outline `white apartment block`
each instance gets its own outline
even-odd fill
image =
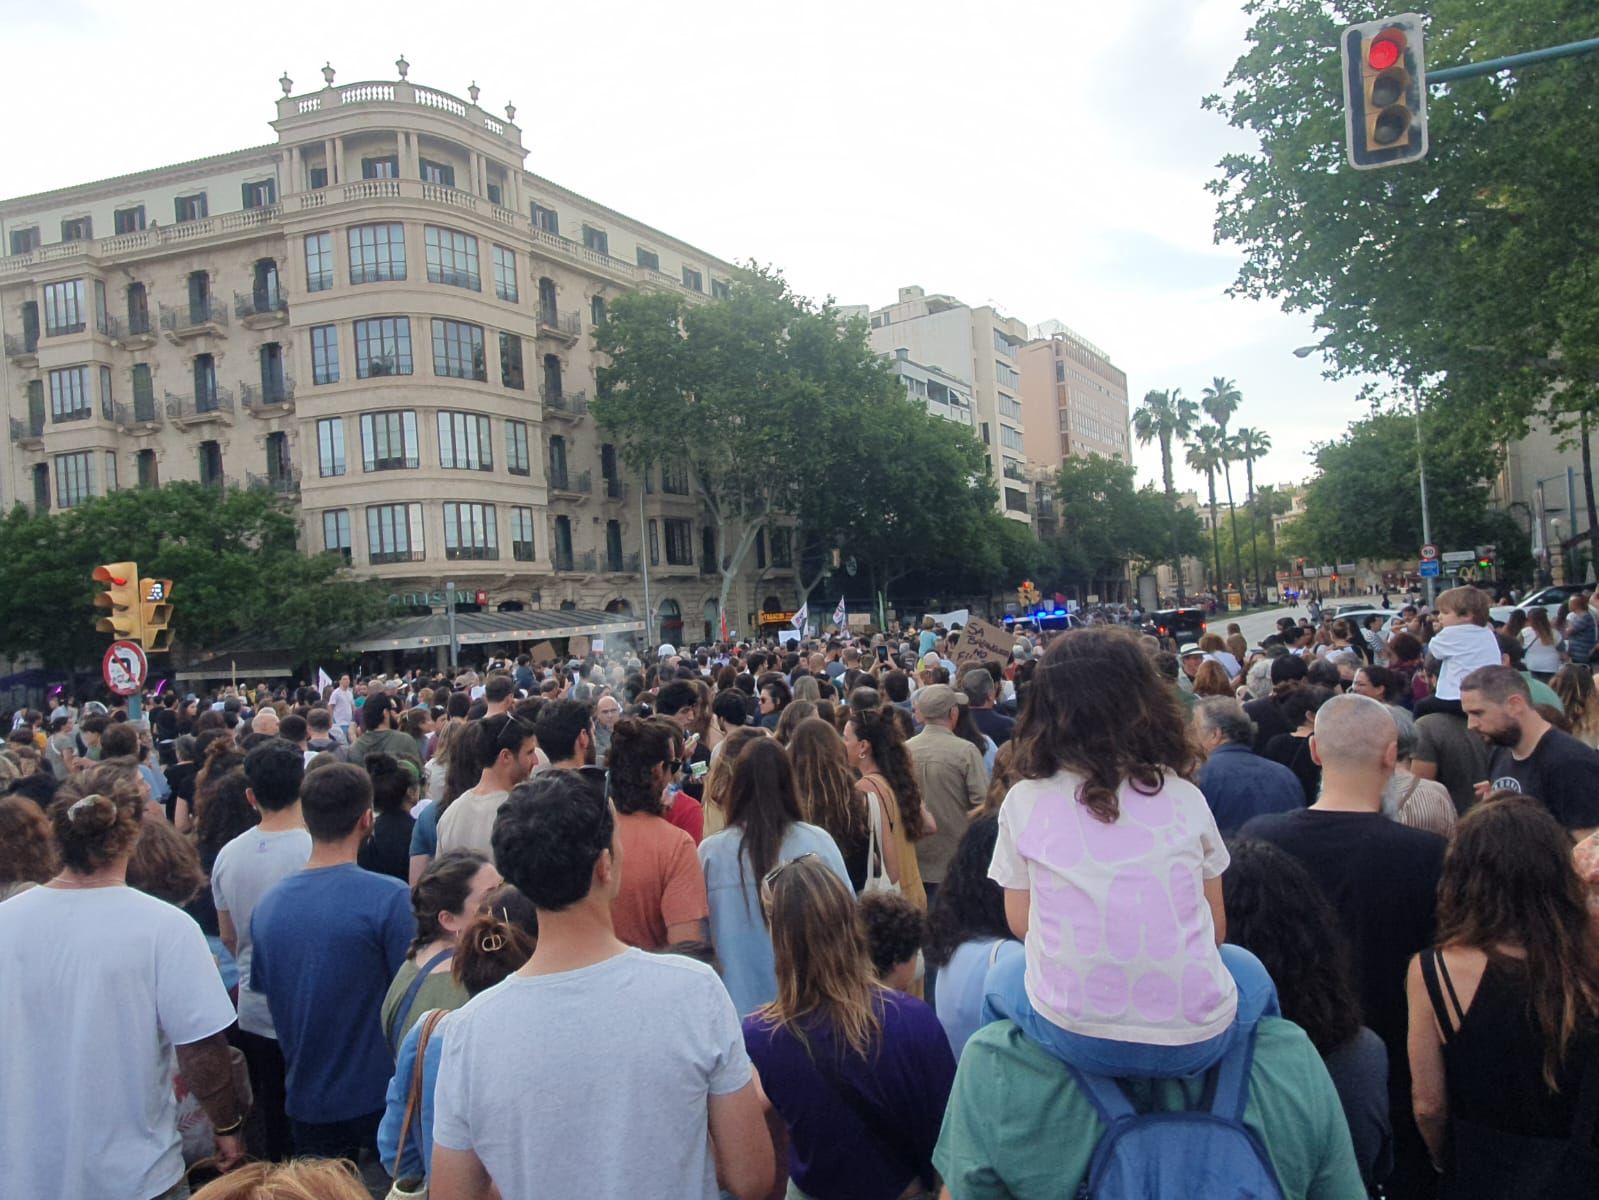
[[[587,412],[595,381],[591,332],[614,298],[636,288],[669,289],[697,298],[725,294],[730,264],[529,172],[514,106],[491,114],[477,102],[409,83],[402,59],[397,80],[335,86],[331,67],[321,89],[297,94],[285,75],[271,144],[0,202],[0,385],[9,425],[0,499],[58,511],[110,490],[182,479],[272,489],[297,509],[306,552],[329,552],[389,584],[398,604],[416,612],[447,578],[494,610],[581,608],[644,615],[643,568],[660,618],[648,638],[698,640],[716,628],[717,545],[684,470],[669,465],[642,478],[624,467]],[[782,530],[762,541],[729,609],[730,625],[753,631],[760,612],[793,607],[792,548]]]
[[[930,414],[970,428],[974,427],[974,394],[970,384],[936,367],[928,367],[911,361],[907,350],[900,348],[890,364],[890,368],[903,384],[910,398],[925,405]]]

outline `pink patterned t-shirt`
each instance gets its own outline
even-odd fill
[[[1124,782],[1118,792],[1118,820],[1105,824],[1076,799],[1083,777],[1064,771],[1047,780],[1024,780],[1010,789],[1000,810],[998,839],[988,875],[1004,888],[1030,892],[1029,925],[1025,940],[1026,992],[1037,1013],[1061,1028],[1080,1035],[1148,1045],[1190,1045],[1224,1033],[1236,1016],[1237,990],[1216,948],[1214,923],[1203,893],[1204,881],[1222,875],[1230,858],[1203,795],[1194,785],[1169,774],[1160,790],[1149,796]]]

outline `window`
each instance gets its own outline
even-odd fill
[[[40,242],[39,231],[36,226],[23,229],[13,230],[10,235],[10,253],[14,255],[27,254],[38,248]]]
[[[637,265],[659,273],[660,267],[659,255],[655,252],[639,246],[636,251]]]
[[[667,494],[684,495],[689,494],[688,468],[682,463],[675,463],[669,460],[662,463],[662,492]]]
[[[134,420],[144,422],[154,422],[156,416],[151,369],[149,365],[141,363],[132,367],[132,386],[134,413]]]
[[[703,292],[703,277],[701,272],[685,266],[682,270],[682,276],[684,287],[697,292]]]
[[[501,185],[497,183],[491,182],[486,187],[487,193],[487,197],[490,203],[498,207],[503,207],[503,193]]]
[[[559,220],[558,213],[552,208],[546,207],[534,201],[531,206],[531,215],[533,226],[538,229],[553,235],[559,236]]]
[[[128,208],[115,210],[113,215],[114,221],[114,233],[119,235],[143,230],[146,226],[145,212],[143,205]]]
[[[46,421],[46,416],[43,381],[38,379],[28,380],[27,387],[28,425],[31,436],[37,438],[42,437]]]
[[[524,421],[509,420],[505,422],[507,471],[513,475],[530,476],[530,460],[528,426]]]
[[[431,318],[434,372],[436,376],[474,380],[486,382],[487,376],[484,349],[484,332],[481,326],[440,318]]]
[[[445,550],[445,558],[453,560],[497,560],[499,556],[495,506],[491,504],[446,502],[443,506]]]
[[[34,504],[35,509],[40,511],[49,510],[50,504],[49,465],[44,463],[38,463],[33,468],[33,482]]]
[[[242,185],[242,207],[248,209],[269,206],[275,202],[275,181],[269,178],[261,181],[247,182]]]
[[[606,314],[606,307],[604,297],[596,295],[591,300],[591,323],[597,326],[604,323]]]
[[[280,489],[293,483],[294,474],[287,433],[283,431],[275,431],[267,435],[264,446],[267,472],[267,478],[274,487]]]
[[[689,565],[693,563],[692,546],[692,523],[686,519],[668,518],[664,520],[666,539],[666,559],[668,564],[677,565]]]
[[[1058,360],[1055,363],[1056,383],[1063,383],[1066,381],[1065,362]]]
[[[361,284],[394,280],[404,280],[406,276],[406,259],[403,224],[393,223],[351,227],[347,232],[350,262],[350,283]]]
[[[495,244],[492,248],[492,255],[495,292],[498,298],[514,303],[519,301],[519,295],[515,251]]]
[[[554,568],[559,571],[571,571],[573,566],[573,550],[570,518],[565,515],[554,518]]]
[[[312,190],[324,188],[328,185],[328,170],[326,166],[314,166],[309,169],[309,185]]]
[[[715,573],[718,568],[718,556],[716,550],[716,538],[715,529],[708,525],[701,526],[701,574],[708,574]]]
[[[343,476],[346,472],[345,440],[343,419],[339,417],[318,419],[316,427],[317,433],[319,464],[319,476],[324,477]]]
[[[546,355],[543,360],[543,398],[547,401],[558,402],[563,394],[563,384],[561,364],[557,355]]]
[[[92,219],[88,217],[73,218],[61,221],[61,242],[67,243],[92,239]],[[58,477],[58,490],[61,483]]]
[[[56,455],[54,461],[56,492],[56,506],[64,510],[93,498],[93,453],[86,451],[72,454]]]
[[[419,459],[415,411],[406,410],[362,414],[360,419],[363,454],[363,469],[367,472],[400,469],[414,469],[419,467]]]
[[[1022,416],[1022,405],[1014,398],[1001,393],[998,396],[998,409],[1000,416],[1013,421],[1019,421]]]
[[[272,258],[264,258],[256,261],[253,266],[252,297],[254,307],[259,312],[268,312],[280,310],[285,307],[279,283],[279,275],[276,261]]]
[[[620,482],[618,472],[618,461],[615,446],[609,443],[603,443],[600,448],[601,468],[602,478],[611,486]],[[619,498],[619,491],[608,486],[608,493],[614,498]]]
[[[659,537],[657,520],[652,518],[648,523],[647,536],[649,561],[651,566],[659,565],[660,560],[659,553]]]
[[[481,291],[477,239],[472,235],[436,226],[424,226],[424,239],[428,281]]]
[[[1016,345],[1002,332],[996,328],[992,332],[995,350],[1008,358],[1015,359]]]
[[[412,374],[412,359],[409,317],[385,317],[354,321],[354,330],[357,359],[357,378],[364,378]]]
[[[366,508],[369,562],[379,564],[422,560],[425,556],[422,517],[422,505],[417,503],[370,506]]]
[[[424,182],[440,185],[451,188],[455,188],[455,171],[452,165],[424,159],[419,159],[420,177]]]
[[[535,557],[535,548],[533,526],[533,509],[514,505],[510,510],[510,530],[514,560],[524,562],[532,562]]]
[[[314,292],[331,289],[334,281],[333,276],[334,267],[331,245],[331,232],[321,232],[308,235],[304,238],[307,276],[307,291]]]
[[[552,435],[549,440],[549,452],[548,483],[550,487],[562,490],[566,489],[568,481],[565,438],[560,435]]]
[[[141,489],[153,489],[159,486],[159,478],[156,452],[152,449],[143,449],[136,453],[137,486]]]
[[[525,386],[522,351],[522,339],[517,335],[502,331],[499,335],[499,343],[503,386],[517,390],[523,390]]]
[[[541,277],[538,282],[539,304],[539,321],[545,325],[554,326],[558,323],[557,290],[554,281],[547,277]]]
[[[151,333],[147,290],[144,284],[136,282],[129,285],[127,289],[127,332],[130,335]]]
[[[352,562],[351,531],[349,509],[334,509],[323,512],[323,530],[325,551],[339,555],[347,566]]]
[[[91,412],[88,368],[83,366],[50,370],[49,377],[52,421],[59,422],[87,419]]]
[[[20,310],[23,342],[26,352],[31,353],[37,350],[40,333],[38,302],[31,300],[21,303]]]
[[[996,378],[999,386],[1015,389],[1019,389],[1021,385],[1020,373],[1013,367],[1006,363],[995,360],[995,366]]]
[[[45,319],[45,330],[47,337],[80,332],[85,329],[85,287],[81,278],[46,285],[44,289]]]
[[[362,179],[397,179],[399,175],[398,155],[362,158]]]
[[[625,566],[621,524],[617,519],[607,520],[606,529],[606,553],[608,569],[613,572],[622,572]]]
[[[1005,495],[1005,507],[1007,511],[1024,513],[1028,511],[1028,499],[1026,491],[1008,486],[1004,489]]]
[[[118,470],[117,455],[113,450],[105,452],[106,490],[108,494],[113,491],[118,490]]]
[[[725,281],[713,279],[711,283],[711,294],[714,299],[719,299],[724,300],[730,297],[730,285]]]
[[[203,192],[196,194],[177,197],[175,201],[175,220],[180,223],[202,219],[208,215],[207,195]]]
[[[1009,426],[1001,424],[1000,429],[1001,444],[1004,448],[1020,451],[1023,447],[1023,436],[1021,431]]]
[[[339,381],[339,356],[337,328],[331,324],[311,327],[310,332],[313,363],[313,384],[320,385],[335,383]]]
[[[491,427],[489,417],[461,412],[441,411],[437,415],[437,427],[441,468],[489,471],[493,469]]]
[[[792,530],[784,527],[771,529],[771,551],[772,567],[777,568],[792,568]]]
[[[584,247],[608,256],[608,236],[606,232],[585,224],[582,228],[582,239]]]
[[[757,532],[755,547],[757,570],[764,570],[767,566],[766,530],[762,529]]]
[[[188,275],[188,287],[189,319],[191,324],[196,325],[205,324],[211,317],[211,307],[208,271],[200,270],[192,272]]]
[[[112,369],[108,366],[101,365],[99,369],[99,395],[102,417],[108,421],[112,417],[114,401],[112,383]]]
[[[213,440],[201,442],[198,448],[199,468],[199,482],[204,486],[220,488],[224,483],[220,443]]]
[[[209,353],[195,356],[192,366],[195,408],[197,412],[207,412],[216,411],[218,403],[214,356]]]
[[[262,398],[264,403],[280,403],[290,399],[286,382],[283,366],[282,348],[280,343],[265,343],[259,349],[259,360],[261,378]]]

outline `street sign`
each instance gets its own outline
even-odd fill
[[[1436,559],[1423,559],[1419,565],[1419,575],[1424,578],[1434,578],[1441,576],[1441,563]]]
[[[1423,561],[1439,559],[1439,549],[1436,544],[1428,543],[1421,546],[1420,557]]]
[[[107,687],[113,694],[126,697],[138,695],[142,690],[148,675],[148,666],[145,653],[137,642],[119,640],[112,643],[105,654],[102,665],[103,678]]]
[[[1445,552],[1441,556],[1442,562],[1447,563],[1474,562],[1476,558],[1475,550]]]

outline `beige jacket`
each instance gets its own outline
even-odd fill
[[[942,883],[958,843],[968,827],[969,812],[984,801],[988,781],[982,755],[973,744],[957,736],[942,725],[929,725],[907,743],[922,793],[922,801],[936,822],[937,831],[915,843],[923,882],[936,885]]]

